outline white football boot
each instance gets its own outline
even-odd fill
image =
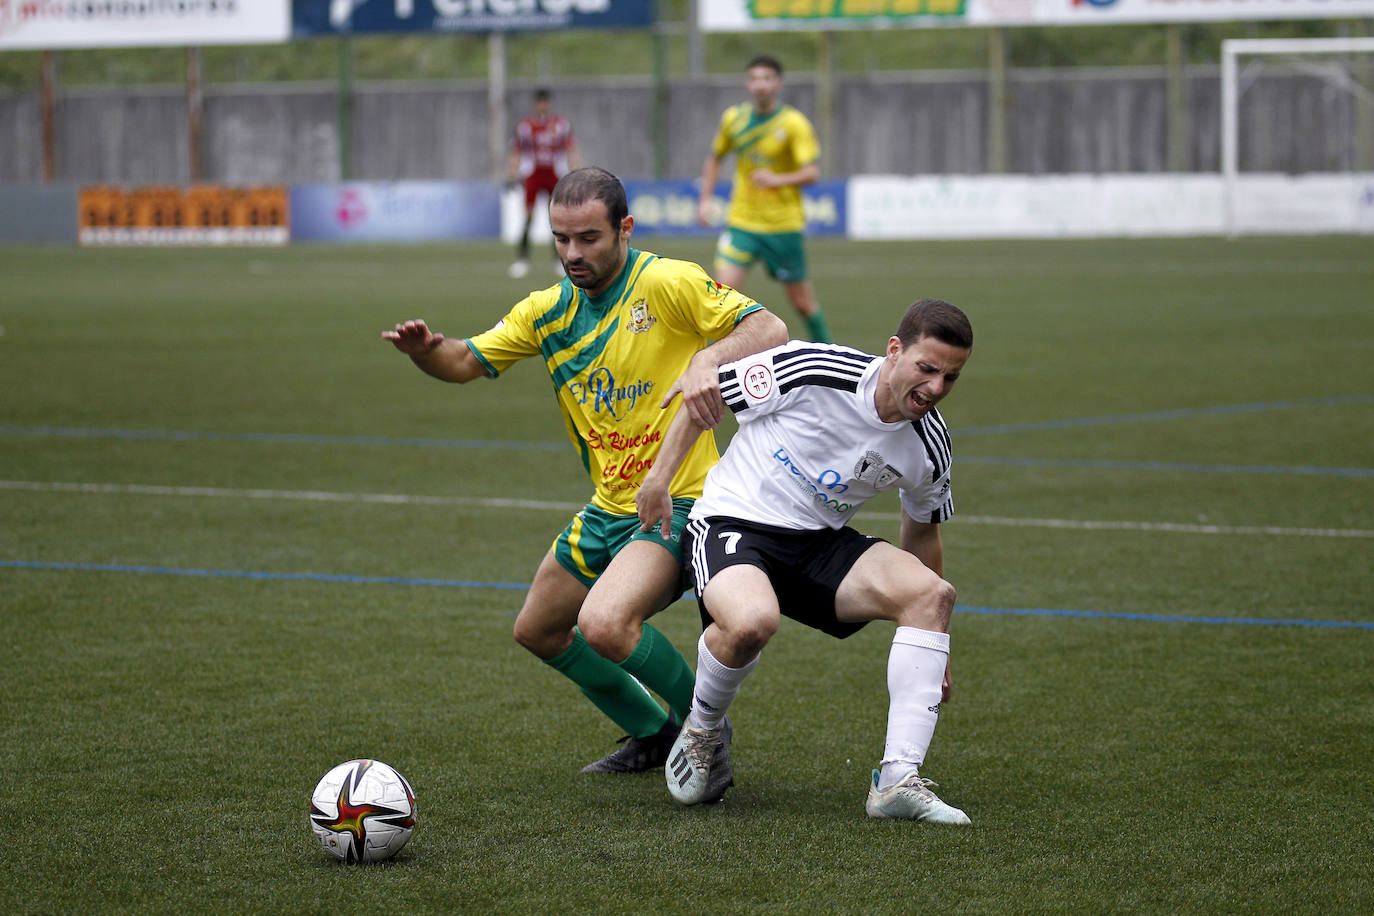
[[[684,805],[694,805],[703,801],[710,786],[712,762],[717,750],[722,745],[722,729],[699,729],[688,724],[683,727],[669,753],[665,769],[665,776],[668,789],[674,800]]]
[[[970,825],[971,821],[965,812],[943,802],[929,788],[938,784],[919,775],[916,769],[912,769],[900,781],[884,791],[878,791],[880,771],[874,769],[866,803],[866,812],[871,818],[903,819],[950,825]]]

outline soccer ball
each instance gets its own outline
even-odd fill
[[[310,819],[312,830],[326,851],[350,864],[380,862],[392,856],[406,844],[414,830],[416,809],[415,797],[409,784],[395,769],[377,760],[357,759],[335,766],[320,781],[314,791],[311,802]]]

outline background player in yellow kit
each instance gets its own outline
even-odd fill
[[[740,289],[751,264],[760,260],[771,276],[781,282],[790,301],[806,322],[811,340],[830,342],[829,324],[816,299],[808,275],[804,244],[805,220],[800,187],[818,181],[820,149],[810,121],[794,107],[781,103],[782,66],[775,58],[762,54],[748,63],[746,86],[753,100],[733,106],[724,111],[712,148],[704,162],[699,193],[698,222],[709,226],[710,206],[723,158],[733,152],[736,157],[735,175],[726,227],[719,239],[714,266],[715,278],[724,285]]]

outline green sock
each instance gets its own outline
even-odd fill
[[[827,319],[823,311],[818,308],[813,314],[805,319],[810,337],[815,342],[832,343]]]
[[[694,673],[680,652],[658,631],[645,622],[641,639],[630,655],[619,666],[665,700],[677,714],[680,722],[685,722],[691,707],[694,685]]]
[[[575,629],[573,643],[565,652],[544,662],[578,685],[584,695],[600,710],[633,737],[647,737],[657,732],[667,720],[667,714],[638,682],[618,666],[591,649],[580,632]]]

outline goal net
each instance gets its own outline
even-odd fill
[[[1222,41],[1221,147],[1226,229],[1230,235],[1258,232],[1374,232],[1374,38],[1322,38],[1318,39],[1235,39]]]

